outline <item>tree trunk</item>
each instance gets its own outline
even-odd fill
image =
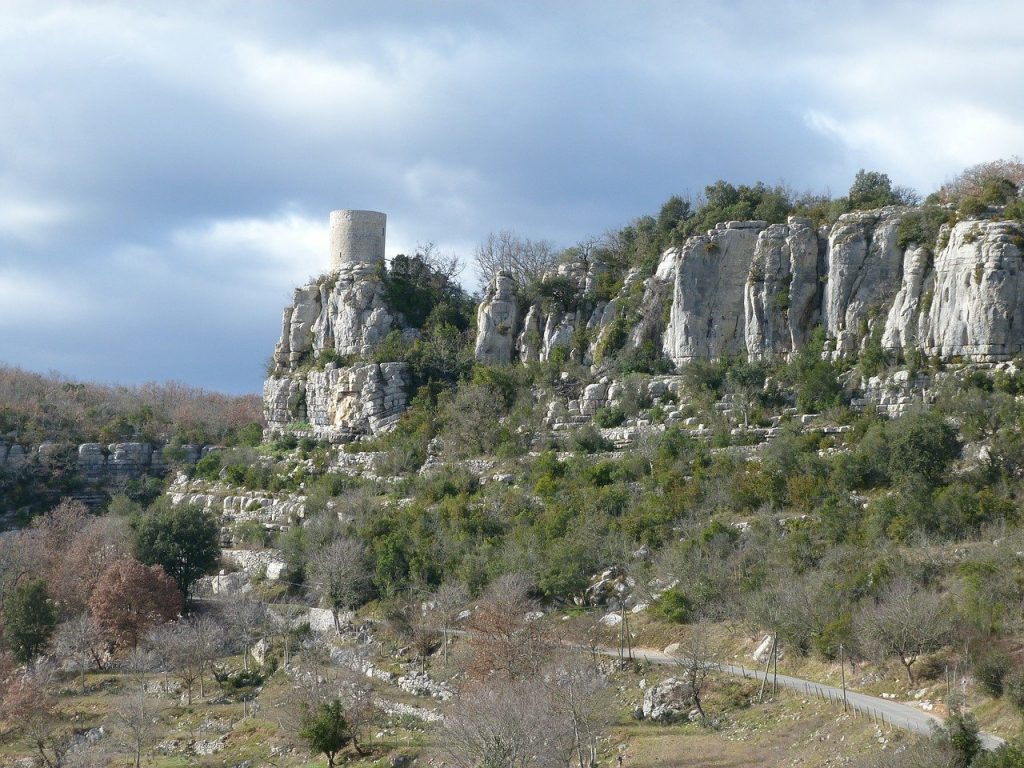
[[[901,656],[901,661],[905,667],[908,677],[909,684],[912,685],[915,683],[911,668],[916,660],[916,658],[909,661],[905,658]]]

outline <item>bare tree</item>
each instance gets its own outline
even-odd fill
[[[85,674],[88,669],[102,670],[106,653],[106,640],[96,621],[87,613],[83,613],[59,625],[52,642],[52,647],[55,654],[69,669],[79,673],[82,692],[85,692]]]
[[[0,537],[0,613],[3,612],[6,600],[23,578],[27,578],[38,572],[40,562],[43,557],[42,539],[37,530],[22,530]],[[3,629],[2,621],[0,623],[0,634]]]
[[[681,676],[689,691],[692,701],[700,716],[703,724],[707,724],[707,717],[703,708],[702,697],[708,682],[708,676],[717,666],[709,623],[701,621],[690,626],[686,634],[679,644],[679,648],[675,656],[681,671]]]
[[[201,675],[203,664],[201,650],[194,641],[194,636],[188,620],[183,619],[171,624],[158,626],[149,631],[145,639],[145,645],[152,649],[164,667],[174,673],[186,691],[188,706],[193,703],[192,695],[193,687]]]
[[[604,726],[610,724],[615,710],[614,704],[601,695],[607,690],[607,679],[600,674],[592,660],[588,660],[581,656],[574,656],[548,673],[545,677],[553,711],[558,717],[571,725],[572,741],[572,750],[576,758],[579,768],[592,768],[598,764],[598,741]]]
[[[460,583],[447,582],[443,585],[431,596],[430,603],[429,617],[434,621],[442,633],[443,651],[443,659],[446,666],[448,662],[449,633],[456,623],[457,618],[464,608],[469,598],[469,593],[465,586]]]
[[[461,695],[437,732],[437,748],[446,763],[454,768],[477,768],[481,766],[498,766],[505,768],[563,768],[571,759],[575,743],[570,719],[559,715],[548,696],[538,693],[537,679],[513,681],[493,681],[473,687]]]
[[[370,585],[370,576],[362,544],[351,538],[338,538],[312,554],[309,567],[311,586],[331,611],[337,632],[341,633],[340,612],[355,608],[365,597]]]
[[[521,288],[539,280],[545,272],[555,267],[559,259],[559,253],[549,241],[535,241],[520,237],[510,230],[489,234],[486,240],[477,247],[474,257],[482,292],[486,291],[487,287],[498,273],[507,273]]]
[[[463,271],[464,266],[456,255],[452,252],[442,252],[435,242],[429,241],[425,243],[417,243],[416,254],[429,268],[431,272],[443,278],[447,282],[453,282]]]
[[[950,637],[950,622],[941,597],[933,591],[917,588],[910,580],[900,579],[890,585],[875,604],[866,606],[857,617],[858,633],[865,648],[881,658],[896,656],[905,668],[910,685],[914,684],[913,665],[920,656],[939,649]]]
[[[32,747],[38,759],[38,764],[47,768],[62,768],[72,743],[73,732],[67,720],[56,707],[56,699],[50,694],[53,671],[52,667],[44,662],[38,662],[29,668],[10,673],[0,679],[0,721],[16,723],[16,729]]]
[[[531,616],[538,608],[537,603],[529,597],[533,582],[526,574],[505,574],[497,579],[487,591],[467,623],[471,633],[468,639],[471,655],[467,670],[472,678],[483,679],[494,675],[513,680],[537,676],[546,662],[553,644],[545,625]]]
[[[226,611],[227,624],[232,638],[241,646],[243,657],[243,666],[245,670],[249,671],[249,657],[252,646],[267,633],[269,624],[267,605],[251,597],[241,597],[230,604]]]
[[[114,720],[120,745],[133,757],[135,768],[140,768],[143,753],[152,742],[157,730],[159,710],[157,702],[147,695],[144,687],[141,683],[134,686],[117,704],[114,709]]]
[[[226,646],[225,639],[226,629],[224,623],[216,617],[208,615],[194,615],[189,622],[190,635],[200,663],[199,672],[200,698],[205,697],[205,673],[212,670],[213,662],[222,655]]]

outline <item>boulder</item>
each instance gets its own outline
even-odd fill
[[[692,689],[685,681],[674,678],[668,678],[650,687],[645,691],[641,710],[643,718],[657,722],[666,723],[675,722],[687,718],[693,700]]]

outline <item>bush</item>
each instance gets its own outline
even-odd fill
[[[593,418],[594,422],[598,427],[605,428],[617,427],[624,423],[626,419],[626,415],[620,406],[611,406],[609,407],[599,408],[595,413]]]
[[[1004,676],[1003,681],[1003,687],[1004,695],[1019,711],[1024,712],[1024,667],[1015,667]]]
[[[610,450],[612,446],[610,442],[604,439],[599,430],[590,423],[578,429],[572,434],[571,443],[572,450],[590,454],[591,453],[598,453]]]
[[[1019,199],[1008,204],[1004,210],[1004,217],[1007,219],[1014,219],[1021,222],[1024,222],[1024,199]]]
[[[678,587],[673,587],[662,594],[657,604],[657,611],[668,621],[679,624],[687,623],[692,614],[692,605],[690,600],[684,592]]]
[[[932,251],[936,245],[941,227],[950,221],[950,213],[944,207],[935,205],[927,205],[910,212],[902,218],[897,230],[897,244],[901,249],[905,249],[912,245],[917,245]]]
[[[919,476],[934,486],[945,477],[950,464],[960,455],[961,446],[956,429],[948,424],[942,416],[930,411],[909,414],[886,425],[885,434],[889,449],[890,464],[889,470],[892,477]]]
[[[222,460],[219,452],[210,452],[199,460],[195,467],[195,476],[201,479],[212,481],[217,481],[220,477],[220,472],[222,468]]]
[[[963,199],[958,207],[958,212],[961,216],[970,218],[982,215],[987,211],[987,205],[978,197],[971,196]]]
[[[1004,685],[1011,666],[1011,660],[1006,653],[999,651],[993,651],[984,655],[975,662],[974,669],[974,676],[984,691],[995,698],[1001,697],[1004,692]]]

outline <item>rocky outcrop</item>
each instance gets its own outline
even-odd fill
[[[926,354],[945,358],[961,357],[975,361],[995,361],[1008,359],[1024,350],[1024,282],[1022,256],[1024,231],[1019,223],[1006,221],[965,221],[955,225],[949,235],[949,243],[936,254],[932,284],[918,306],[923,317],[920,330],[920,346]]]
[[[475,348],[475,356],[478,361],[488,364],[506,364],[511,361],[518,318],[518,303],[515,292],[515,285],[511,276],[500,272],[488,287],[477,311],[477,334]]]
[[[870,339],[901,355],[912,349],[946,360],[960,358],[983,363],[1006,360],[1024,351],[1024,281],[1021,277],[1024,230],[1019,222],[971,220],[944,227],[936,243],[912,244],[904,250],[898,243],[899,224],[911,209],[893,207],[843,214],[828,231],[816,231],[809,220],[791,216],[787,223],[765,227],[764,222],[727,222],[704,236],[690,238],[679,251],[665,253],[677,261],[670,321],[661,346],[674,363],[746,352],[750,357],[786,356],[805,348],[812,329],[819,323],[825,328],[830,353],[837,357],[856,355]]]
[[[904,209],[887,208],[879,210],[845,214],[838,219],[828,236],[828,266],[822,308],[822,320],[829,338],[834,340],[836,352],[841,355],[855,352],[875,322],[883,322],[897,287],[901,284],[903,255],[896,242],[898,225]]]
[[[295,289],[291,305],[284,310],[281,337],[274,354],[275,365],[283,369],[292,369],[327,352],[339,357],[369,354],[392,329],[399,326],[398,318],[387,306],[379,265],[360,263],[342,264],[336,273]]]
[[[687,717],[693,702],[693,691],[689,684],[684,680],[673,678],[668,678],[650,687],[645,691],[640,712],[642,719],[648,719],[656,722],[669,723],[678,721]]]
[[[46,442],[32,448],[0,441],[0,471],[15,475],[27,473],[42,477],[55,473],[71,480],[66,490],[72,497],[92,505],[105,502],[109,495],[121,491],[126,483],[150,477],[163,477],[168,469],[168,462],[162,445],[145,442],[125,442],[108,444],[86,443],[80,445]],[[183,464],[194,464],[211,448],[197,445],[174,446],[174,461]]]
[[[745,349],[744,304],[745,288],[759,234],[768,225],[762,221],[722,223],[705,236],[691,237],[682,248],[676,272],[670,320],[663,339],[664,354],[677,364],[692,360],[736,355]]]
[[[293,375],[267,378],[264,385],[264,409],[270,433],[281,433],[291,425],[308,423],[313,436],[335,442],[347,442],[362,436],[378,435],[392,427],[407,406],[408,366],[405,362],[366,363],[343,367],[330,363],[322,370],[311,370]]]
[[[773,224],[758,235],[744,291],[745,342],[747,354],[755,359],[775,354],[788,354],[804,347],[809,333],[819,319],[821,297],[819,239],[811,221],[805,218],[789,217],[787,224]]]
[[[903,352],[917,346],[916,342],[920,337],[922,299],[931,293],[934,276],[931,269],[932,255],[928,247],[909,247],[904,255],[902,283],[894,298],[886,319],[881,341],[883,348]]]

